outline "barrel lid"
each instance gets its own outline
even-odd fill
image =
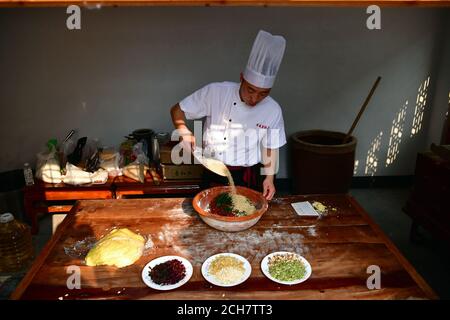
[[[10,213],[5,213],[0,215],[0,223],[6,223],[10,222],[14,220],[14,216]]]

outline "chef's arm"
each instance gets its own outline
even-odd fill
[[[262,174],[266,176],[263,181],[263,194],[267,200],[271,200],[273,197],[276,191],[274,184],[274,177],[277,170],[278,149],[271,149],[262,147],[262,154],[263,172]]]
[[[183,141],[188,142],[193,146],[191,147],[195,147],[195,138],[191,131],[189,129],[186,124],[186,119],[184,111],[183,111],[178,103],[172,107],[170,112],[174,126],[178,131]]]

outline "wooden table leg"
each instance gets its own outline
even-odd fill
[[[37,234],[39,231],[38,215],[38,211],[36,207],[35,209],[34,203],[34,199],[29,197],[24,196],[24,205],[25,213],[30,220],[32,225],[31,226],[31,231],[33,235]]]

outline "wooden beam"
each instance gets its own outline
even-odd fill
[[[47,7],[68,6],[73,4],[81,7],[124,6],[260,6],[267,7],[271,6],[275,7],[292,6],[319,6],[340,7],[344,6],[351,7],[366,7],[374,4],[385,7],[389,6],[398,7],[410,6],[429,7],[450,7],[450,0],[103,0],[105,1],[97,0],[0,0],[0,7]]]

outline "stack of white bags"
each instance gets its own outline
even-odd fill
[[[108,170],[100,169],[93,173],[85,171],[80,168],[69,163],[66,164],[65,170],[66,174],[64,175],[61,174],[61,169],[56,152],[39,153],[38,156],[36,171],[36,178],[48,183],[61,183],[61,182],[72,185],[93,184],[103,184],[107,182],[108,178]]]

